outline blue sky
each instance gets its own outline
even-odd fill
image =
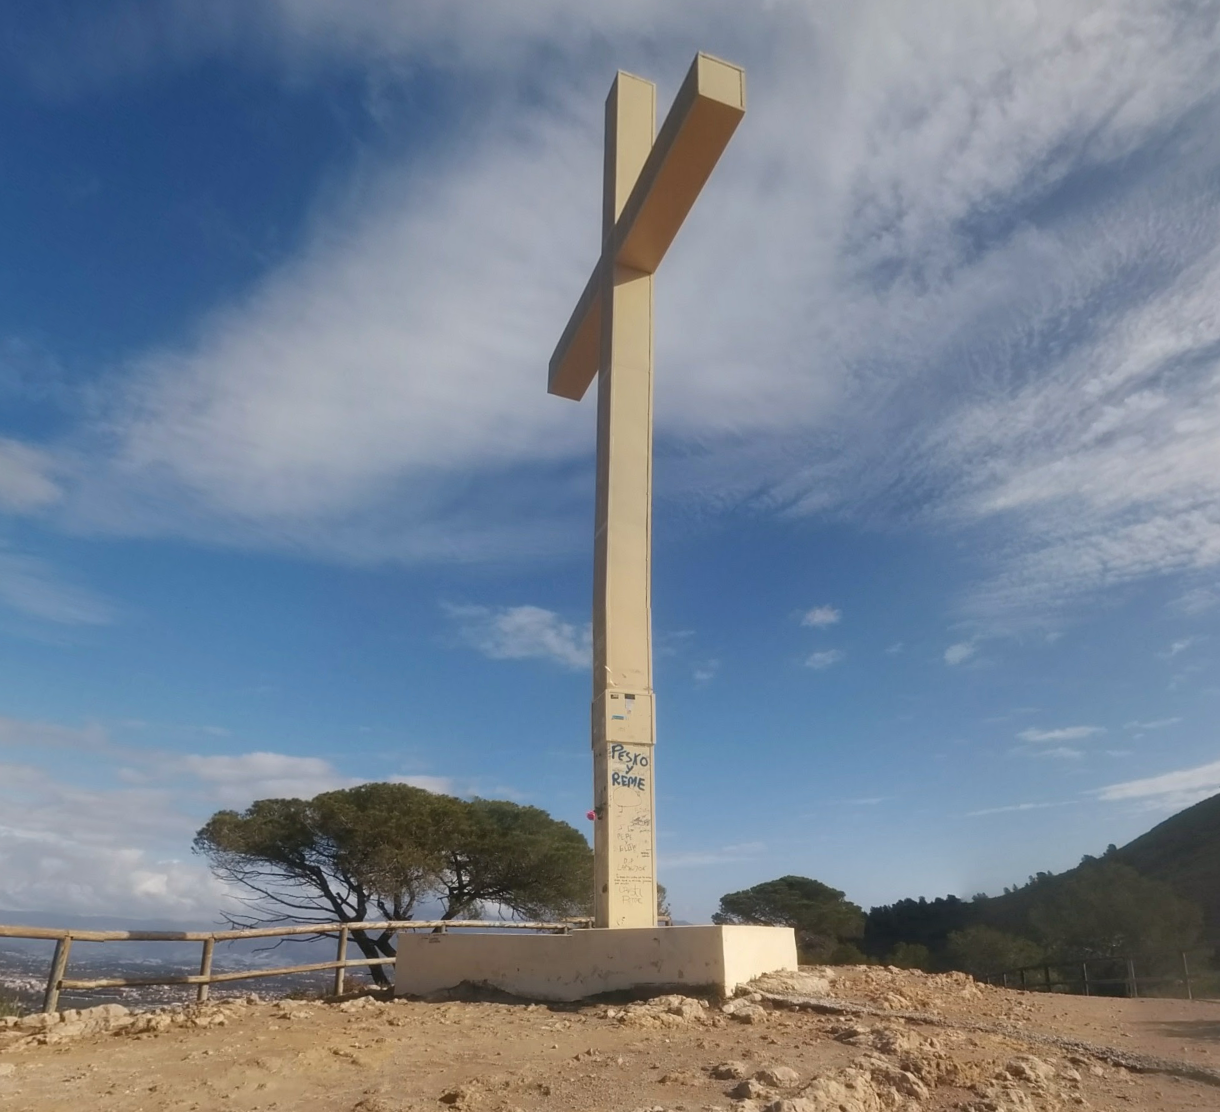
[[[546,396],[545,364],[593,261],[599,232],[601,104],[616,66],[654,78],[665,106],[698,48],[747,66],[750,112],[658,277],[655,607],[660,871],[681,917],[706,918],[723,892],[790,871],[819,877],[866,905],[912,895],[996,891],[1038,869],[1061,869],[1220,789],[1220,40],[1214,7],[1183,3],[824,3],[435,3],[359,0],[9,4],[0,34],[0,907],[209,919],[223,894],[189,850],[190,835],[215,808],[380,778],[532,802],[583,828],[591,781],[587,732],[593,409]]]

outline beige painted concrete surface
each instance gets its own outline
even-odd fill
[[[744,72],[740,68],[701,53],[695,59],[658,135],[654,84],[619,71],[606,102],[601,256],[550,362],[548,391],[578,401],[596,374],[598,378],[597,467],[594,556],[592,749],[594,761],[594,925],[599,928],[654,928],[656,921],[655,790],[655,697],[652,685],[651,595],[651,533],[653,433],[653,275],[745,112]]]
[[[396,994],[418,996],[452,988],[464,982],[489,985],[524,998],[561,1001],[579,1000],[607,992],[637,989],[709,989],[727,997],[736,987],[763,973],[798,968],[794,933],[790,928],[711,925],[577,930],[569,934],[399,934],[397,944]]]

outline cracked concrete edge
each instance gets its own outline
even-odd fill
[[[904,1020],[925,1025],[995,1035],[1092,1057],[1107,1063],[1135,1072],[1164,1074],[1220,1087],[1220,1071],[1177,1060],[1137,1054],[1076,1039],[1028,1031],[1013,1025],[953,1019],[933,1013],[885,1009],[833,998],[779,994],[752,987],[753,991],[769,1002],[831,1015],[862,1016]]]

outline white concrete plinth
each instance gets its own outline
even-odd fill
[[[727,996],[738,986],[766,972],[798,969],[795,936],[791,928],[751,926],[676,926],[670,927],[583,929],[567,934],[487,933],[399,934],[397,941],[396,994],[423,996],[467,982],[490,986],[521,997],[543,1000],[573,1001],[613,991],[634,990],[708,990]]]

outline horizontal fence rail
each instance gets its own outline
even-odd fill
[[[1094,958],[1072,961],[1041,963],[988,974],[979,979],[989,984],[1026,991],[1051,992],[1058,988],[1073,994],[1093,995],[1098,988],[1122,986],[1124,996],[1137,999],[1140,995],[1140,986],[1178,985],[1183,987],[1186,1000],[1194,1000],[1194,985],[1200,977],[1192,973],[1187,952],[1179,951],[1173,957],[1180,962],[1182,972],[1171,974],[1137,975],[1137,962],[1164,964],[1170,955],[1147,958],[1128,957]],[[1102,966],[1108,973],[1118,968],[1124,970],[1122,976],[1099,976],[1090,972]]]
[[[524,930],[565,934],[592,924],[589,919],[568,919],[557,922],[474,920],[421,920],[326,923],[207,932],[125,931],[98,931],[0,925],[0,937],[56,941],[42,1008],[44,1013],[56,1011],[62,990],[92,990],[112,988],[195,985],[197,1002],[207,1001],[209,985],[284,975],[334,970],[333,995],[343,994],[347,968],[396,964],[396,957],[348,958],[347,953],[351,933],[371,931],[398,933],[423,930],[442,933],[452,930]],[[202,944],[199,973],[129,978],[71,979],[65,976],[73,942],[198,942]],[[273,968],[213,973],[212,966],[215,944],[222,941],[337,934],[336,960]]]

